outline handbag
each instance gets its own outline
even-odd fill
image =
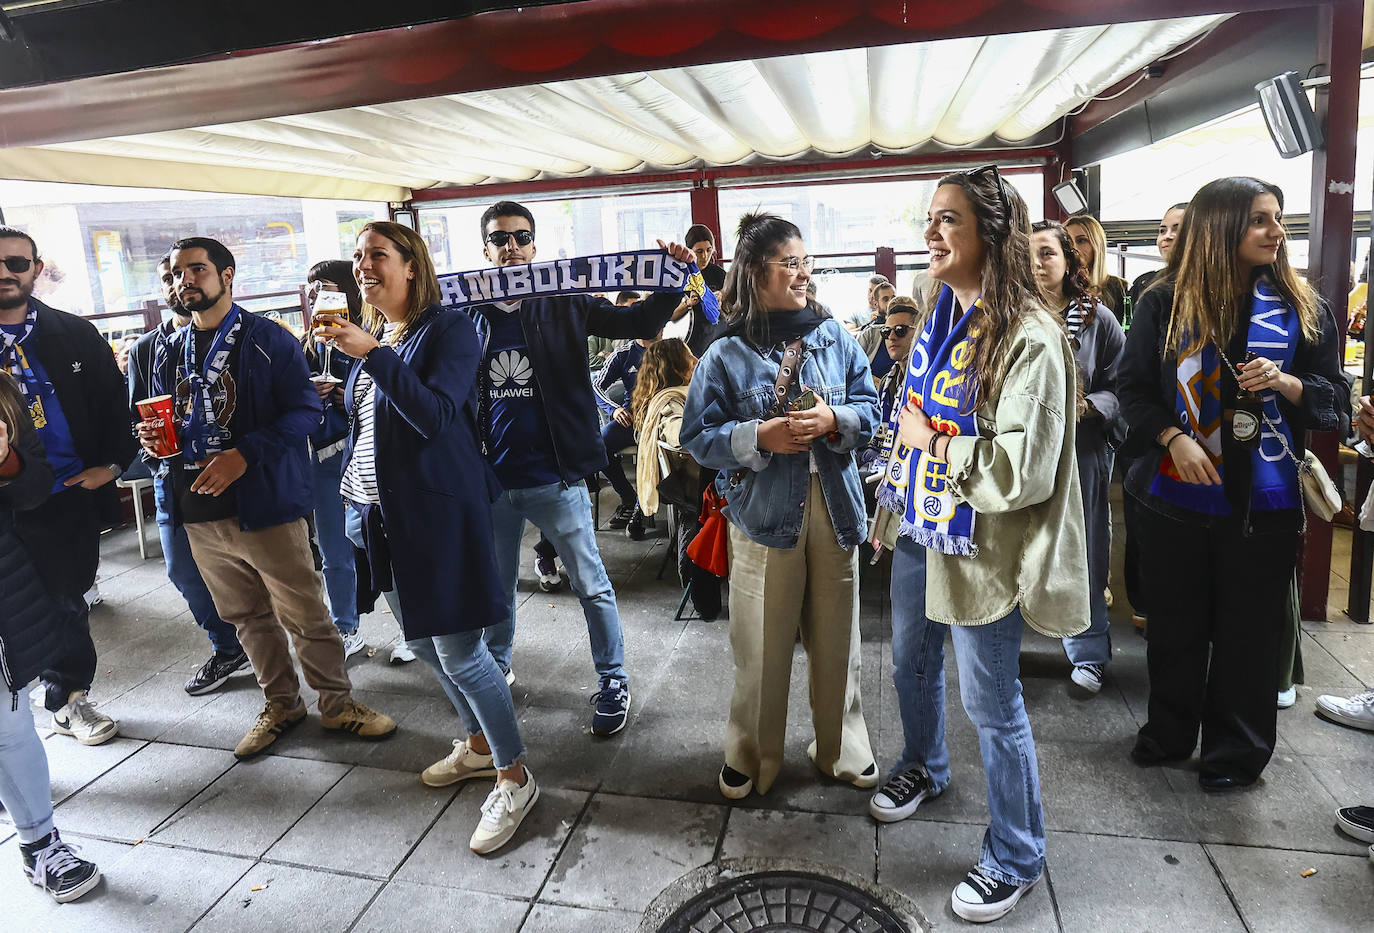
[[[693,514],[699,513],[702,506],[703,486],[701,480],[701,470],[694,461],[688,461],[667,473],[656,486],[659,500]]]
[[[701,501],[702,517],[702,526],[687,548],[687,555],[690,560],[717,577],[727,577],[729,569],[727,522],[721,511],[725,501],[711,484],[704,490]]]

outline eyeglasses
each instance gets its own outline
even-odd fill
[[[879,330],[884,340],[896,335],[897,339],[903,339],[914,329],[914,325],[903,324],[903,325],[884,326]]]
[[[533,232],[526,230],[511,232],[498,230],[488,234],[486,238],[487,242],[499,249],[505,247],[509,241],[513,238],[519,247],[529,246],[534,240]]]
[[[777,264],[785,266],[793,275],[802,269],[809,274],[813,269],[815,265],[815,257],[809,255],[804,257],[800,257],[791,256],[782,260],[773,260],[765,261],[769,264]]]
[[[1004,181],[996,164],[989,164],[967,172],[969,178],[989,172],[995,184],[999,200],[1005,215],[1010,219],[1009,201]]]
[[[10,272],[17,274],[27,272],[33,264],[33,260],[22,257],[6,257],[0,261]]]

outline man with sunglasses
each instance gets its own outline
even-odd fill
[[[599,686],[591,700],[595,708],[591,731],[604,737],[620,731],[627,723],[630,700],[622,631],[615,594],[599,554],[591,512],[581,481],[608,466],[589,371],[583,363],[589,334],[621,339],[654,337],[681,301],[681,293],[660,292],[622,308],[597,296],[557,296],[481,305],[469,309],[484,349],[478,372],[481,435],[487,456],[504,489],[492,507],[498,569],[512,598],[509,618],[487,630],[486,642],[499,667],[509,672],[514,634],[520,539],[527,519],[545,534],[563,562],[585,617]],[[479,221],[486,255],[494,267],[531,263],[536,255],[534,218],[525,206],[504,200],[488,208]],[[660,242],[674,258],[686,263],[693,255],[685,247]]]
[[[93,708],[88,698],[98,660],[89,627],[89,609],[82,595],[95,583],[101,529],[119,521],[118,492],[113,484],[133,459],[137,446],[128,428],[124,383],[109,345],[90,321],[55,310],[32,296],[35,282],[44,267],[33,238],[14,227],[0,227],[0,366],[17,381],[57,479],[50,497],[38,508],[16,514],[16,530],[29,549],[51,595],[72,607],[59,659],[43,675],[46,708],[53,713],[53,730],[87,745],[99,745],[118,734],[117,723]]]
[[[896,293],[893,285],[884,276],[874,276],[871,281],[870,294],[870,319],[855,336],[868,357],[871,370],[875,379],[880,379],[887,374],[895,361],[885,350],[885,337],[881,332],[886,320],[891,303]]]

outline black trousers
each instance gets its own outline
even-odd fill
[[[1122,496],[1124,531],[1124,582],[1128,601],[1134,613],[1143,616],[1149,616],[1147,590],[1143,578],[1140,550],[1139,512],[1148,509],[1130,494],[1124,491]],[[1125,469],[1128,464],[1124,464],[1121,472],[1124,477]]]
[[[1147,724],[1139,731],[1138,749],[1161,758],[1186,758],[1192,753],[1201,728],[1201,776],[1255,780],[1267,765],[1275,746],[1279,650],[1299,538],[1296,532],[1244,537],[1238,520],[1225,520],[1209,528],[1180,523],[1141,506],[1137,514],[1143,576],[1150,593],[1147,661],[1150,683]]]
[[[101,520],[99,498],[84,489],[69,489],[53,495],[36,509],[22,514],[23,522],[42,528],[44,535],[60,537],[61,554],[51,547],[42,548],[42,560],[51,566],[38,568],[53,597],[71,610],[64,615],[61,651],[41,674],[46,687],[45,707],[54,711],[65,705],[70,692],[90,689],[97,669],[97,656],[89,625],[89,611],[83,595],[94,583],[98,567]],[[40,550],[30,547],[31,554]]]
[[[636,442],[633,430],[622,425],[612,419],[602,427],[602,436],[609,465],[603,471],[621,500],[621,505],[632,506],[637,504],[638,498],[634,485],[626,475],[619,452],[627,447],[634,446]]]
[[[677,531],[677,550],[679,578],[684,587],[690,584],[692,588],[690,596],[694,608],[700,616],[713,619],[719,616],[722,607],[721,592],[721,579],[698,565],[687,556],[687,549],[701,529],[699,513],[674,506]]]

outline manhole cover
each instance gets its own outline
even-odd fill
[[[716,884],[686,902],[663,923],[659,933],[754,933],[758,931],[785,931],[793,933],[910,933],[909,928],[882,902],[852,885],[812,873],[778,871],[753,873]]]

